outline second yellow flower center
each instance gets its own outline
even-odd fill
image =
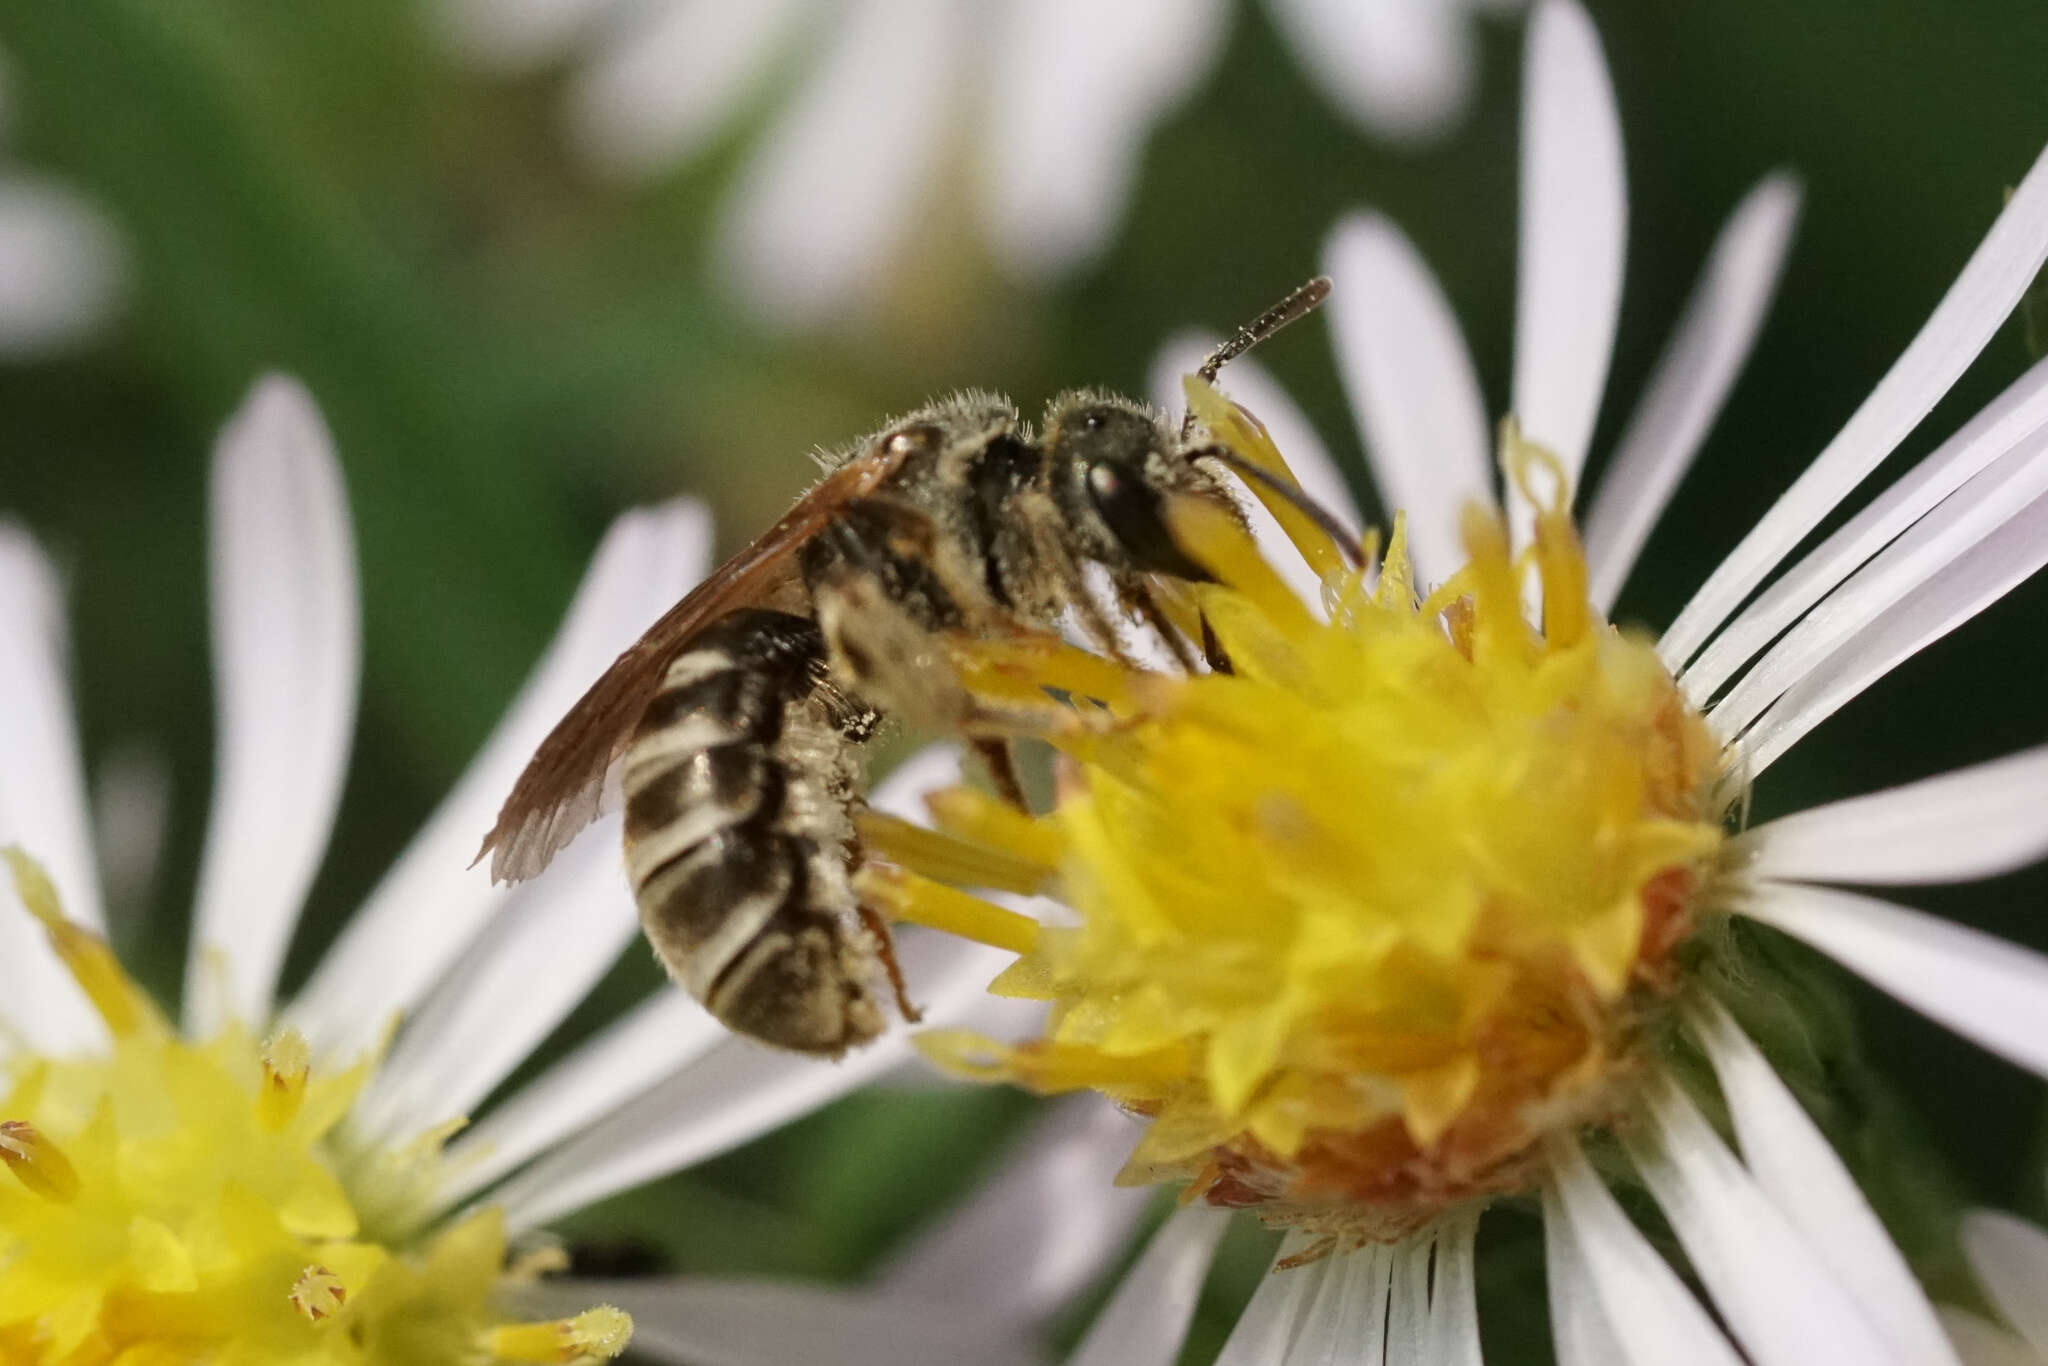
[[[50,882],[20,850],[2,850],[18,893],[107,1026],[107,1047],[66,1057],[15,1053],[0,1070],[0,1307],[0,1362],[7,1366],[204,1363],[220,1366],[426,1366],[590,1362],[623,1352],[632,1324],[621,1311],[603,1306],[569,1319],[525,1323],[508,1314],[508,1295],[548,1265],[546,1257],[508,1260],[502,1216],[488,1205],[427,1232],[398,1234],[364,1227],[376,1209],[402,1222],[436,1168],[445,1128],[400,1147],[349,1152],[360,1172],[345,1180],[338,1131],[371,1073],[374,1058],[345,1069],[317,1069],[301,1036],[286,1029],[264,1044],[237,1025],[202,1041],[181,1037],[121,968],[103,940],[63,918]]]

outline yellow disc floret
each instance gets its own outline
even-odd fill
[[[261,1042],[236,1026],[200,1043],[176,1035],[98,937],[64,919],[48,880],[20,851],[5,850],[17,890],[98,1010],[111,1038],[105,1048],[71,1057],[15,1055],[0,1084],[0,1202],[0,1364],[195,1363],[217,1366],[416,1366],[617,1356],[630,1329],[609,1309],[557,1324],[509,1324],[501,1302],[510,1282],[503,1225],[494,1210],[484,1209],[433,1232],[400,1240],[374,1237],[361,1218],[366,1196],[339,1176],[336,1132],[370,1075],[371,1063],[326,1072],[313,1065],[305,1040],[289,1029]],[[416,1167],[431,1167],[438,1144],[409,1153]]]
[[[1325,613],[1294,598],[1227,513],[1192,500],[1170,510],[1175,538],[1220,581],[1191,595],[1229,669],[1187,678],[1147,677],[1130,705],[1082,715],[1058,744],[1068,754],[1061,799],[1032,835],[1058,834],[1058,854],[1036,856],[1079,924],[1041,929],[995,990],[1054,1003],[1046,1038],[1014,1048],[956,1035],[929,1038],[928,1050],[954,1066],[1051,1090],[1093,1085],[1152,1120],[1126,1177],[1186,1181],[1207,1198],[1350,1240],[1396,1236],[1472,1195],[1527,1186],[1545,1132],[1607,1115],[1647,1010],[1667,992],[1696,891],[1722,838],[1711,796],[1719,751],[1647,641],[1612,629],[1587,603],[1585,565],[1560,492],[1536,516],[1534,544],[1517,561],[1499,513],[1473,508],[1463,524],[1469,563],[1418,603],[1398,522],[1380,570],[1325,574]],[[1278,462],[1255,423],[1210,401],[1203,420],[1248,458]],[[1556,480],[1554,464],[1507,432],[1507,466],[1523,490]],[[954,793],[938,809],[942,826],[983,839],[957,817],[975,802]]]

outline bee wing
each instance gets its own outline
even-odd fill
[[[715,570],[614,661],[542,742],[515,783],[478,852],[478,861],[490,853],[493,881],[515,883],[535,876],[601,811],[608,772],[621,754],[668,664],[708,625],[745,606],[770,605],[793,611],[809,610],[798,577],[796,551],[828,525],[840,505],[871,492],[901,461],[901,457],[875,451],[847,463],[812,488],[764,534]]]

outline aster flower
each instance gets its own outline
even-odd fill
[[[1625,232],[1621,140],[1597,34],[1570,0],[1544,0],[1530,22],[1524,117],[1521,271],[1514,391],[1498,444],[1505,510],[1495,504],[1485,411],[1456,325],[1415,249],[1383,218],[1341,223],[1328,249],[1339,354],[1395,524],[1382,553],[1270,496],[1263,554],[1235,519],[1198,500],[1167,508],[1175,538],[1218,581],[1189,592],[1180,617],[1231,669],[1182,679],[1106,663],[1047,640],[958,646],[962,679],[1012,698],[1031,683],[1099,704],[1047,710],[1041,733],[1066,760],[1057,809],[1030,818],[963,787],[930,798],[955,882],[1059,894],[1076,920],[1027,915],[900,869],[868,869],[860,886],[896,914],[1016,952],[994,993],[1052,1003],[1051,1027],[1021,1044],[938,1031],[925,1046],[956,1071],[1052,1091],[1099,1089],[1147,1121],[1122,1179],[1178,1184],[1194,1202],[1253,1210],[1290,1230],[1224,1361],[1478,1360],[1473,1233],[1489,1200],[1539,1198],[1561,1361],[1955,1361],[1924,1294],[1838,1158],[1722,1000],[1734,922],[1761,923],[1803,940],[1922,1013],[2033,1072],[2048,1073],[2048,959],[1843,885],[1967,881],[2021,866],[2048,851],[2048,748],[1736,830],[1745,793],[1792,744],[1888,670],[1967,620],[2048,562],[2048,365],[2039,365],[1800,559],[1791,554],[1926,415],[2002,324],[2048,255],[2048,155],[2037,162],[1921,332],[1834,439],[1710,577],[1659,641],[1613,629],[1605,614],[1739,368],[1776,277],[1797,199],[1789,180],[1771,176],[1734,213],[1591,505],[1583,542],[1571,516],[1613,345]],[[1256,396],[1268,425],[1192,380],[1187,401],[1213,438],[1285,481],[1280,435],[1324,503],[1343,495],[1277,390]],[[1625,1213],[1609,1184],[1640,1185],[1663,1212],[1712,1304],[1711,1314]],[[1181,1330],[1135,1297],[1100,1360],[1169,1361]],[[1169,1224],[1143,1265],[1167,1279],[1203,1257],[1215,1232],[1192,1213]],[[1308,566],[1307,600],[1274,568],[1284,555]],[[1265,385],[1238,369],[1228,382],[1247,397]],[[1725,1106],[1733,1145],[1707,1116]]]
[[[2034,1366],[2048,1360],[2048,1314],[2043,1314],[2042,1288],[2048,1285],[2048,1233],[2012,1215],[1992,1210],[1975,1210],[1965,1217],[1961,1230],[1961,1246],[1980,1291],[1997,1316],[1996,1322],[1968,1309],[1944,1305],[1940,1311],[1943,1323],[1965,1366]]]
[[[703,511],[686,501],[623,516],[607,536],[554,642],[477,760],[293,997],[278,995],[279,970],[304,893],[323,857],[353,729],[359,647],[354,554],[339,469],[312,400],[293,380],[260,382],[221,438],[211,487],[213,628],[219,764],[197,889],[182,1024],[174,1024],[128,977],[99,934],[101,898],[64,678],[61,607],[51,566],[19,527],[0,527],[0,829],[13,893],[0,893],[0,1234],[0,1353],[10,1362],[78,1361],[168,1347],[224,1362],[548,1361],[617,1353],[629,1328],[600,1285],[556,1319],[522,1317],[539,1273],[561,1263],[542,1226],[580,1206],[739,1145],[902,1062],[901,1032],[836,1067],[730,1040],[692,1001],[666,989],[464,1126],[465,1121],[585,994],[637,931],[618,861],[616,822],[570,850],[544,878],[510,892],[466,865],[501,793],[558,712],[704,569],[711,539]],[[785,1285],[773,1302],[710,1295],[695,1320],[778,1360],[778,1334],[797,1308],[859,1340],[833,1294]],[[932,937],[905,943],[932,1008],[944,1015],[989,972],[988,959]],[[943,1310],[890,1330],[898,1359],[954,1360],[967,1329]]]
[[[873,299],[905,257],[915,232],[955,198],[967,202],[999,266],[1026,281],[1060,277],[1090,262],[1120,221],[1148,134],[1207,78],[1221,53],[1232,11],[1224,0],[1010,0],[980,7],[937,0],[862,0],[839,6],[784,0],[732,5],[713,0],[442,0],[440,14],[455,46],[478,63],[516,69],[576,51],[565,99],[569,139],[588,165],[620,177],[643,178],[690,161],[729,133],[791,64],[802,71],[754,147],[720,215],[720,276],[773,322],[806,325],[829,321]],[[1273,18],[1331,100],[1374,132],[1411,140],[1443,130],[1462,112],[1475,78],[1471,10],[1502,7],[1502,0],[1272,0]]]
[[[113,227],[95,206],[59,181],[21,169],[0,167],[0,357],[25,357],[64,349],[87,339],[109,320],[121,297],[126,267],[126,251]],[[0,132],[11,121],[4,54],[0,54]]]

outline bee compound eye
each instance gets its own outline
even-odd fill
[[[1209,576],[1179,549],[1165,525],[1163,499],[1139,471],[1120,461],[1103,460],[1090,463],[1085,476],[1089,496],[1103,522],[1135,567],[1197,581]]]

